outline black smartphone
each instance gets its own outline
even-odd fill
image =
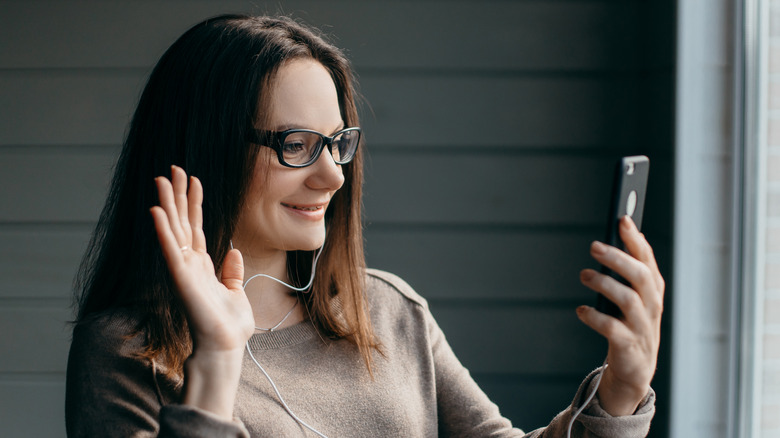
[[[608,214],[606,238],[604,242],[624,251],[624,246],[619,235],[619,221],[625,214],[632,218],[637,227],[641,230],[647,184],[649,172],[649,157],[639,155],[623,157],[616,163],[611,196],[610,206]],[[597,309],[601,312],[618,318],[622,317],[622,313],[618,307],[601,294],[597,294]],[[601,266],[601,273],[609,275],[625,284],[629,284],[625,280],[605,266]]]

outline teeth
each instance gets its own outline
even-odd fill
[[[306,207],[290,206],[291,208],[304,211],[316,211],[322,208],[321,206],[310,207]]]

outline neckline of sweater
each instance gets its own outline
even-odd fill
[[[306,320],[292,326],[268,332],[258,333],[254,334],[249,340],[249,346],[252,351],[274,349],[287,347],[305,342],[316,336],[316,329],[310,321]]]

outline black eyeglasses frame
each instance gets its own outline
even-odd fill
[[[356,143],[355,149],[351,155],[345,160],[334,160],[335,164],[343,165],[348,163],[353,159],[357,152],[360,142],[362,131],[360,127],[349,127],[338,131],[331,136],[327,136],[319,132],[313,130],[298,128],[281,131],[268,131],[256,129],[249,131],[255,136],[248,141],[258,145],[268,147],[276,151],[278,160],[281,165],[292,168],[302,168],[307,167],[315,163],[319,158],[326,145],[333,156],[332,148],[335,138],[346,132],[357,132],[358,137]],[[299,132],[304,132],[319,135],[321,139],[316,151],[312,156],[311,160],[303,164],[292,164],[285,161],[284,159],[282,147],[287,136]]]

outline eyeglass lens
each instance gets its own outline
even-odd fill
[[[291,132],[284,138],[282,146],[282,154],[284,159],[288,164],[297,165],[303,165],[313,162],[317,157],[318,151],[323,141],[322,135],[312,132]],[[347,162],[353,157],[359,140],[359,133],[356,131],[345,131],[337,135],[333,140],[331,151],[334,161],[340,164]]]

